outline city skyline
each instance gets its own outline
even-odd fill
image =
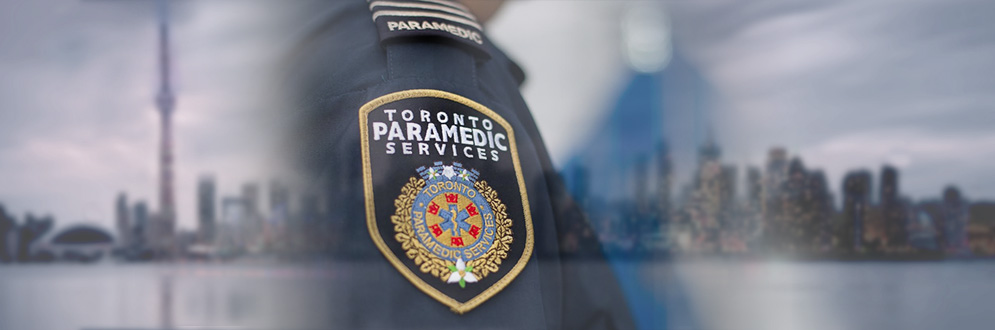
[[[712,122],[728,163],[761,165],[770,145],[782,145],[822,167],[830,181],[840,181],[849,169],[862,166],[873,169],[890,162],[912,178],[905,183],[906,192],[915,198],[926,197],[943,184],[956,183],[967,196],[995,196],[995,177],[988,168],[995,157],[995,136],[990,129],[995,120],[991,91],[995,84],[986,73],[995,70],[992,21],[981,13],[990,12],[995,4],[977,0],[959,0],[947,2],[841,1],[808,4],[762,1],[662,2],[670,17],[674,53],[686,57],[700,72],[715,95],[703,100],[715,104],[704,116]],[[619,42],[619,18],[630,2],[586,1],[563,7],[554,1],[510,2],[489,26],[489,34],[529,73],[522,92],[532,109],[556,165],[563,166],[607,116],[606,110],[630,77]],[[547,33],[525,32],[520,22],[530,19],[549,23],[540,27]],[[674,157],[694,158],[695,144],[687,146]],[[700,132],[698,144],[704,141],[704,132]],[[548,35],[560,36],[553,42]]]
[[[19,218],[28,213],[53,215],[61,226],[77,223],[93,223],[105,228],[114,228],[114,209],[107,204],[121,191],[127,192],[131,200],[145,200],[151,213],[159,209],[159,114],[154,110],[158,84],[158,25],[155,1],[72,1],[53,0],[28,3],[2,12],[20,12],[29,22],[14,16],[6,22],[22,28],[0,31],[10,43],[0,51],[0,67],[5,73],[1,84],[25,87],[0,90],[5,120],[0,124],[0,203]],[[196,228],[196,179],[204,173],[224,174],[217,184],[220,195],[236,191],[244,180],[266,180],[275,175],[272,153],[278,142],[267,123],[275,92],[270,71],[281,54],[272,48],[275,34],[285,29],[279,18],[279,10],[265,3],[245,4],[221,2],[176,2],[171,4],[174,93],[179,95],[174,116],[174,188],[179,228]],[[52,11],[45,8],[60,6],[71,10]],[[53,89],[60,90],[58,98],[47,95]]]
[[[586,212],[608,253],[632,256],[649,256],[672,253],[682,254],[777,255],[806,258],[880,259],[917,260],[944,258],[990,257],[995,254],[994,218],[995,200],[965,196],[956,185],[946,185],[934,195],[920,199],[911,199],[902,191],[903,176],[897,168],[886,165],[877,170],[851,169],[839,183],[828,182],[818,164],[806,164],[803,158],[780,147],[770,147],[765,166],[747,166],[745,180],[739,179],[740,168],[723,162],[721,147],[710,140],[699,148],[697,170],[692,183],[674,188],[669,180],[650,180],[652,175],[668,178],[672,174],[666,147],[647,153],[643,157],[665,160],[652,164],[644,161],[610,170],[617,177],[636,177],[618,187],[607,187],[618,184],[596,179],[607,171],[601,164],[575,161],[563,173],[571,193]],[[829,186],[840,186],[839,194],[830,193]],[[742,187],[746,194],[736,194],[737,187]],[[593,155],[605,151],[594,148]],[[677,191],[680,197],[669,197]]]
[[[990,122],[989,81],[967,73],[986,71],[991,53],[976,48],[986,40],[984,35],[970,34],[979,43],[958,45],[950,38],[978,17],[970,14],[958,24],[938,24],[928,31],[903,28],[934,12],[934,3],[912,3],[898,15],[885,4],[837,3],[785,10],[764,1],[741,5],[748,9],[714,27],[698,28],[720,13],[714,4],[673,3],[670,9],[676,50],[698,66],[728,109],[707,115],[722,120],[716,124],[716,140],[726,147],[726,161],[741,167],[762,164],[768,146],[782,144],[823,168],[829,182],[837,182],[853,167],[877,168],[890,161],[910,178],[903,182],[905,193],[915,198],[930,196],[947,182],[959,186],[967,197],[981,198],[995,196],[995,183],[987,175],[995,138],[979,128]],[[5,73],[0,103],[5,119],[0,125],[0,199],[13,215],[52,213],[63,224],[91,220],[112,229],[114,218],[112,201],[121,190],[155,208],[157,118],[154,110],[156,30],[154,1],[87,1],[45,0],[22,4],[0,3],[12,29],[0,30],[9,46],[0,50],[0,67]],[[279,60],[295,24],[282,21],[293,6],[270,6],[268,2],[192,2],[174,3],[177,93],[181,95],[176,116],[176,199],[181,229],[196,227],[196,178],[204,173],[225,174],[218,179],[219,196],[239,190],[241,182],[268,180],[271,171],[265,156],[276,141],[258,128],[269,105],[253,102],[244,95],[265,95],[274,79],[263,70]],[[541,2],[511,2],[493,21],[488,31],[529,73],[524,92],[557,165],[580,144],[628,75],[617,40],[617,16],[625,5],[595,0],[566,6]],[[811,34],[847,45],[845,54],[804,63],[764,61],[762,45],[772,47],[780,58],[792,58],[792,51],[807,49],[805,35]],[[897,53],[912,31],[924,32],[934,44],[921,44],[908,57]],[[983,2],[961,1],[936,19],[950,20],[950,12],[985,6]],[[909,77],[901,71],[908,66],[927,68],[933,80]],[[869,100],[858,91],[892,86],[890,79],[901,80],[878,97]],[[894,29],[871,29],[848,16],[871,18]],[[533,18],[551,22],[537,27],[522,27],[516,20]],[[853,123],[853,113],[872,113],[872,117]],[[740,120],[744,127],[726,131],[728,123]],[[550,43],[545,35],[562,35],[564,39]],[[745,64],[723,54],[742,54]],[[694,170],[675,161],[675,171]],[[778,88],[786,88],[788,98],[777,97]],[[861,72],[874,72],[874,78],[864,81]],[[687,176],[680,176],[674,186],[685,184]],[[577,72],[576,67],[590,68],[590,72]],[[794,26],[800,29],[779,29],[775,26]],[[540,27],[544,33],[524,32]],[[697,144],[683,146],[693,152]]]

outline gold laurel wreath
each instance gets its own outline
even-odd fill
[[[411,210],[415,199],[426,183],[424,179],[411,177],[408,183],[401,189],[401,193],[395,201],[396,213],[390,217],[396,233],[395,238],[401,245],[407,257],[415,262],[421,272],[429,273],[443,281],[447,280],[451,272],[449,266],[454,266],[453,262],[434,256],[415,236],[411,223]],[[497,192],[487,185],[486,181],[477,181],[474,186],[477,190],[488,202],[495,217],[496,230],[494,242],[487,252],[475,259],[468,262],[467,266],[472,267],[474,274],[481,280],[491,273],[498,271],[503,259],[507,257],[513,239],[512,234],[512,221],[507,216],[507,208],[497,196]]]

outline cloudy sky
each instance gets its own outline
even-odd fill
[[[875,171],[885,162],[901,168],[903,192],[917,198],[937,196],[945,184],[954,183],[972,198],[995,198],[995,180],[990,176],[995,153],[995,33],[995,3],[988,1],[841,1],[808,3],[793,1],[712,1],[662,1],[670,18],[675,50],[694,64],[714,90],[715,106],[708,115],[728,163],[760,165],[771,145],[781,145],[813,167],[826,169],[834,189],[847,169],[866,168]],[[61,225],[85,221],[111,226],[114,201],[118,192],[156,204],[157,117],[152,100],[157,87],[155,72],[155,13],[152,0],[40,0],[0,2],[0,203],[20,219],[27,212],[55,215]],[[178,99],[176,115],[177,200],[181,227],[194,228],[195,184],[199,175],[214,174],[221,195],[235,194],[246,181],[268,182],[276,165],[270,157],[275,140],[263,114],[272,109],[273,69],[293,42],[287,31],[297,27],[292,2],[205,0],[176,2],[172,7],[175,82]],[[635,1],[511,1],[489,26],[487,32],[529,71],[525,93],[556,162],[562,162],[585,140],[630,76],[620,45],[620,17]]]
[[[83,222],[112,226],[115,198],[120,191],[126,193],[131,201],[144,200],[154,209],[157,204],[158,115],[153,102],[158,86],[156,71],[157,34],[155,2],[146,0],[46,0],[0,2],[0,189],[0,201],[9,212],[21,220],[26,212],[55,215],[58,225]],[[200,175],[214,175],[221,195],[237,193],[243,181],[269,181],[270,165],[264,156],[272,147],[272,138],[259,122],[265,110],[273,63],[287,47],[277,38],[282,20],[266,1],[181,1],[172,6],[175,88],[178,102],[175,114],[176,194],[181,227],[194,228],[195,184]]]
[[[936,197],[946,184],[957,184],[968,197],[995,199],[995,86],[995,23],[988,14],[995,12],[995,3],[988,1],[841,1],[821,2],[773,1],[714,1],[663,1],[670,18],[675,50],[694,64],[714,90],[715,106],[708,115],[727,162],[742,165],[762,165],[770,146],[785,146],[792,155],[800,155],[807,166],[825,169],[833,189],[837,189],[846,170],[864,168],[876,173],[884,163],[900,168],[903,193],[916,198]],[[576,138],[594,128],[627,76],[619,47],[618,16],[636,1],[621,2],[595,1],[571,2],[569,6],[557,1],[515,1],[496,19],[490,31],[531,73],[525,92],[556,160],[561,162],[585,140]],[[522,22],[543,22],[544,33],[527,33],[537,25]]]

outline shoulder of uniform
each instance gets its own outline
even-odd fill
[[[428,40],[442,40],[454,42],[472,51],[477,55],[489,57],[487,42],[482,26],[468,8],[454,0],[367,0],[372,18],[377,27],[381,45],[396,42],[416,42]]]

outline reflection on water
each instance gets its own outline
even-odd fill
[[[995,294],[995,263],[985,261],[900,263],[886,262],[797,262],[699,260],[671,262],[634,262],[615,269],[634,269],[640,287],[666,307],[667,315],[652,317],[652,328],[740,330],[769,329],[986,329],[995,322],[989,301]],[[336,268],[369,266],[360,262],[313,265],[241,264],[212,265],[208,264],[164,265],[144,264],[84,266],[54,265],[0,267],[0,329],[100,329],[221,328],[298,329],[332,328],[348,316],[338,312],[348,296],[336,293]]]
[[[833,262],[793,263],[777,262],[733,262],[697,261],[681,263],[678,272],[692,294],[693,308],[703,328],[744,330],[757,329],[924,329],[991,329],[995,322],[995,316],[992,312],[991,297],[995,297],[995,264],[987,261],[965,262],[924,262],[918,263],[872,262],[847,263]]]
[[[0,329],[63,329],[142,328],[237,327],[286,329],[313,328],[320,324],[329,324],[323,315],[331,315],[327,298],[331,291],[313,289],[317,287],[334,289],[321,283],[333,277],[329,267],[283,266],[261,265],[119,265],[85,266],[63,265],[0,267]]]

